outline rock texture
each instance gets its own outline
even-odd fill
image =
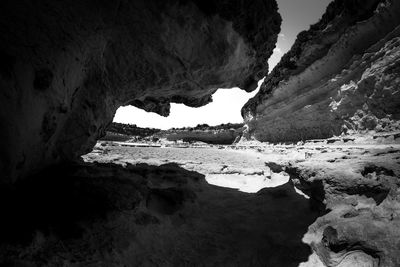
[[[275,142],[284,141],[293,141],[318,138],[325,138],[344,133],[374,131],[391,131],[399,129],[400,109],[400,64],[400,2],[395,0],[369,0],[365,1],[353,0],[335,0],[328,7],[321,20],[307,31],[300,33],[293,47],[265,80],[259,93],[244,106],[242,113],[248,126],[247,136],[252,136],[259,140]]]
[[[317,142],[307,142],[296,145],[287,144],[283,145],[260,144],[257,150],[263,152],[258,154],[272,171],[278,173],[284,171],[290,174],[290,178],[298,192],[302,192],[309,197],[310,205],[322,212],[318,219],[309,226],[308,231],[302,238],[303,242],[308,244],[314,249],[307,262],[302,263],[299,267],[351,267],[355,266],[388,267],[395,267],[400,266],[400,256],[399,252],[400,244],[400,181],[400,146],[398,142],[389,144],[357,141],[352,141],[344,139],[335,141],[331,139]]]
[[[95,1],[90,0],[76,1],[1,1],[0,6],[0,151],[0,171],[1,181],[13,181],[43,167],[57,162],[74,159],[90,150],[112,119],[118,106],[129,104],[164,115],[168,115],[170,102],[181,103],[194,107],[203,105],[211,101],[211,94],[218,88],[239,86],[247,91],[256,88],[256,81],[268,72],[267,60],[271,54],[277,38],[281,21],[275,0],[259,0],[250,2],[241,0],[229,1],[169,0],[165,1],[147,0]]]
[[[325,266],[382,266],[389,267],[400,266],[399,250],[400,246],[400,204],[400,187],[399,179],[400,175],[399,160],[400,150],[396,149],[381,148],[377,146],[373,149],[363,149],[347,147],[332,153],[327,145],[324,155],[314,151],[307,161],[295,163],[285,169],[291,174],[296,187],[307,194],[316,202],[323,202],[329,212],[315,221],[309,228],[308,232],[302,240],[311,246]]]

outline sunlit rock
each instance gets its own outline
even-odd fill
[[[323,138],[349,133],[370,131],[385,132],[399,130],[400,96],[398,89],[400,85],[399,72],[400,48],[400,2],[373,0],[364,1],[348,0],[337,0],[330,4],[321,20],[307,31],[300,33],[294,45],[263,83],[259,93],[244,106],[242,113],[248,126],[247,137],[252,136],[259,140],[276,142]]]

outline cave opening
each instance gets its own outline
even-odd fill
[[[291,267],[340,266],[400,266],[399,248],[400,232],[400,126],[399,119],[400,1],[390,0],[252,0],[167,0],[79,1],[0,1],[0,266],[283,266]],[[129,105],[142,109],[133,111],[119,107]],[[163,118],[146,112],[153,112],[170,118]]]
[[[121,157],[121,162],[157,164],[180,161],[182,166],[187,165],[201,164],[208,167],[198,170],[204,174],[207,182],[212,185],[228,188],[237,189],[243,192],[255,193],[266,187],[276,187],[288,183],[290,177],[283,172],[274,173],[264,163],[259,156],[255,157],[247,156],[243,153],[237,153],[236,157],[241,158],[245,162],[241,163],[227,154],[219,153],[218,149],[224,149],[239,142],[245,129],[241,112],[242,106],[252,97],[257,94],[264,79],[258,82],[258,88],[249,94],[239,88],[225,89],[219,89],[212,95],[212,102],[202,107],[194,108],[188,107],[182,104],[171,104],[171,110],[169,116],[165,117],[130,106],[119,108],[114,118],[113,123],[107,130],[107,135],[100,140],[104,142],[97,146],[98,151],[102,151],[102,147],[111,144],[122,146],[122,150],[131,149],[130,153],[121,152],[117,149],[113,150],[112,155]],[[90,158],[90,154],[83,157]],[[208,159],[213,159],[211,163]]]
[[[258,82],[257,88],[253,91],[249,93],[239,88],[219,89],[212,95],[212,101],[204,106],[198,107],[190,107],[183,104],[171,103],[170,111],[167,117],[165,117],[153,112],[148,112],[142,109],[132,106],[123,106],[118,109],[114,117],[113,122],[129,124],[133,124],[143,128],[157,128],[163,130],[167,130],[172,128],[195,127],[200,124],[206,124],[210,126],[215,126],[228,123],[243,123],[243,119],[241,115],[241,109],[248,100],[257,94],[262,83],[263,79]]]

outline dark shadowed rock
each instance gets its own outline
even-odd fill
[[[222,87],[228,88],[238,86],[247,91],[255,89],[257,81],[269,71],[267,61],[275,45],[281,21],[275,0],[259,0],[250,2],[241,0],[225,1],[169,0],[165,1],[147,0],[115,1],[39,1],[24,0],[20,1],[1,1],[0,6],[0,130],[0,148],[1,152],[0,173],[3,181],[10,181],[53,163],[73,159],[89,151],[111,121],[117,108],[129,104],[166,116],[171,102],[182,103],[197,108],[210,102],[212,93]]]
[[[208,184],[201,173],[186,170],[175,164],[156,166],[144,164],[122,166],[108,162],[103,164],[89,163],[48,169],[30,180],[20,180],[12,186],[0,188],[0,211],[2,215],[0,222],[0,266],[216,266],[279,266],[296,267],[310,256],[311,248],[301,240],[309,226],[318,216],[318,212],[310,208],[309,201],[296,193],[291,183],[263,190],[256,194],[250,194]]]

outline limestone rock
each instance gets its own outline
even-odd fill
[[[326,267],[359,266],[378,266],[392,267],[400,265],[400,258],[398,253],[400,245],[400,234],[399,229],[400,225],[399,184],[400,169],[398,164],[399,150],[381,149],[359,151],[346,149],[346,156],[331,158],[333,154],[319,154],[303,162],[295,163],[291,166],[287,166],[286,171],[290,172],[293,181],[296,187],[308,195],[314,203],[325,203],[327,210],[326,214],[315,221],[309,228],[308,233],[304,236],[303,241],[310,245]]]
[[[329,5],[321,20],[307,31],[300,33],[293,47],[265,80],[259,93],[244,106],[242,113],[249,128],[247,134],[261,141],[295,141],[307,139],[325,138],[344,133],[372,131],[391,131],[399,129],[400,95],[398,89],[400,85],[399,72],[400,48],[400,2],[393,0],[386,1],[376,0],[361,1],[355,0],[336,0]]]
[[[267,61],[275,45],[281,21],[275,0],[259,0],[250,2],[241,0],[229,1],[170,0],[72,1],[1,1],[0,6],[0,145],[0,171],[1,181],[13,181],[51,164],[74,159],[90,150],[112,120],[117,107],[129,104],[164,115],[168,115],[170,102],[181,103],[197,108],[210,102],[212,93],[222,87],[228,88],[238,86],[249,91],[255,89],[256,83],[268,70]]]

